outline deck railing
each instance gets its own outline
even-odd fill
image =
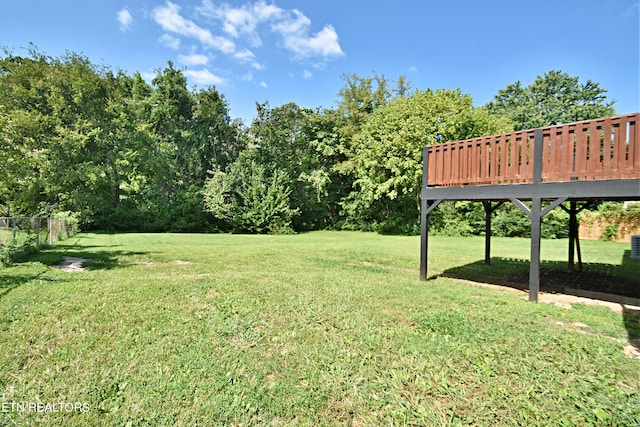
[[[542,128],[542,182],[557,182],[577,180],[594,180],[640,178],[640,113],[630,114]],[[526,130],[506,134],[483,137],[435,145],[428,147],[428,186],[450,186],[528,183],[533,182],[535,130]]]

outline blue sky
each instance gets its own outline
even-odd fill
[[[229,103],[231,116],[241,118],[248,124],[255,115],[255,102],[269,101],[272,107],[293,101],[304,107],[335,107],[343,73],[355,73],[364,77],[375,72],[393,80],[404,74],[414,89],[459,89],[471,95],[476,105],[486,104],[501,89],[518,80],[528,86],[537,76],[553,69],[599,83],[616,102],[616,111],[620,114],[640,111],[639,42],[639,0],[451,0],[447,1],[417,0],[374,1],[298,0],[219,1],[213,0],[22,0],[3,2],[0,17],[0,46],[10,47],[14,54],[23,54],[30,41],[46,54],[59,57],[67,51],[85,54],[93,63],[132,73],[137,71],[147,78],[170,61],[185,71],[190,85],[215,85]]]

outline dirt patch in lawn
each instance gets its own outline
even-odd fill
[[[86,267],[85,266],[86,263],[90,262],[90,260],[77,257],[63,256],[62,262],[58,265],[53,268],[59,269],[66,272],[80,272],[85,271]]]

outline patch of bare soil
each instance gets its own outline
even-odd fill
[[[53,268],[59,269],[66,272],[81,272],[86,270],[85,266],[83,265],[91,260],[75,257],[63,256],[62,262],[58,265]]]
[[[613,302],[591,298],[559,293],[549,293],[544,291],[539,293],[538,297],[538,301],[544,303],[551,303],[563,308],[571,309],[572,304],[598,305],[606,307],[618,313],[622,313],[623,307],[620,303]],[[516,294],[523,299],[528,299],[528,291],[524,288],[491,284],[487,284],[476,282],[470,282],[480,286],[498,289],[511,293]]]
[[[628,344],[628,345],[624,347],[623,351],[626,356],[636,359],[640,359],[640,349],[632,344]]]

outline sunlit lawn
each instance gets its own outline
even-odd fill
[[[81,403],[83,410],[44,412],[10,410],[0,412],[0,425],[128,425],[520,425],[640,425],[640,361],[623,354],[632,327],[624,315],[605,308],[578,304],[571,309],[527,302],[524,296],[441,275],[483,259],[483,239],[430,237],[430,281],[418,281],[419,238],[343,232],[317,232],[290,236],[139,234],[84,234],[59,243],[21,263],[0,270],[0,385],[5,410],[14,402],[64,403]],[[626,244],[582,241],[583,259],[622,277],[640,277],[640,263],[625,257]],[[493,239],[494,258],[528,260],[529,247],[526,239]],[[51,268],[65,255],[92,259],[86,272],[68,273]],[[549,262],[566,260],[566,241],[543,241],[542,257]],[[507,262],[496,270],[486,269],[487,274],[511,275]]]

